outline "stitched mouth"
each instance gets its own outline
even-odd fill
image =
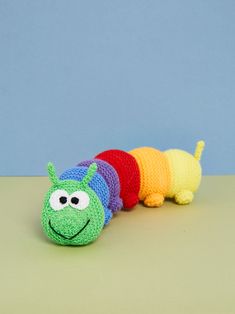
[[[90,221],[90,219],[88,219],[88,220],[82,228],[74,235],[70,237],[68,237],[55,230],[52,225],[50,219],[49,222],[49,226],[53,231],[55,233],[65,239],[70,240],[71,240],[77,236],[86,228]]]

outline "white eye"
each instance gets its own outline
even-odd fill
[[[86,192],[82,191],[77,191],[70,195],[70,206],[77,209],[82,210],[88,207],[90,200],[89,196]]]
[[[49,200],[51,208],[55,210],[60,210],[67,206],[68,206],[69,194],[64,190],[55,190],[51,195]]]

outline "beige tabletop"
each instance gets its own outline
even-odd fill
[[[87,247],[64,247],[56,245],[47,240],[42,233],[40,223],[40,212],[44,194],[49,186],[48,178],[42,177],[0,177],[1,210],[0,223],[1,240],[0,245],[0,314],[17,313],[31,314],[64,313],[68,314],[105,313],[133,313],[137,314],[160,313],[183,313],[218,314],[235,313],[235,176],[222,176],[220,177],[203,177],[202,184],[192,204],[187,206],[180,206],[168,201],[159,209],[150,209],[139,205],[131,212],[120,212],[104,230],[97,241]]]

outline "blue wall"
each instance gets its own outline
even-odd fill
[[[127,150],[139,146],[151,145],[164,150],[173,147],[185,149],[192,152],[198,139],[205,139],[207,146],[202,159],[205,174],[224,174],[235,173],[235,37],[235,1],[204,0],[190,1],[137,1],[64,1],[0,0],[0,169],[0,175],[46,175],[45,166],[49,160],[54,162],[59,172],[105,149],[118,148]]]

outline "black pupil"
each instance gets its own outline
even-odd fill
[[[72,203],[76,205],[79,203],[79,199],[76,197],[72,197],[71,200]]]
[[[67,200],[67,197],[63,196],[61,196],[59,200],[61,204],[66,204]]]

